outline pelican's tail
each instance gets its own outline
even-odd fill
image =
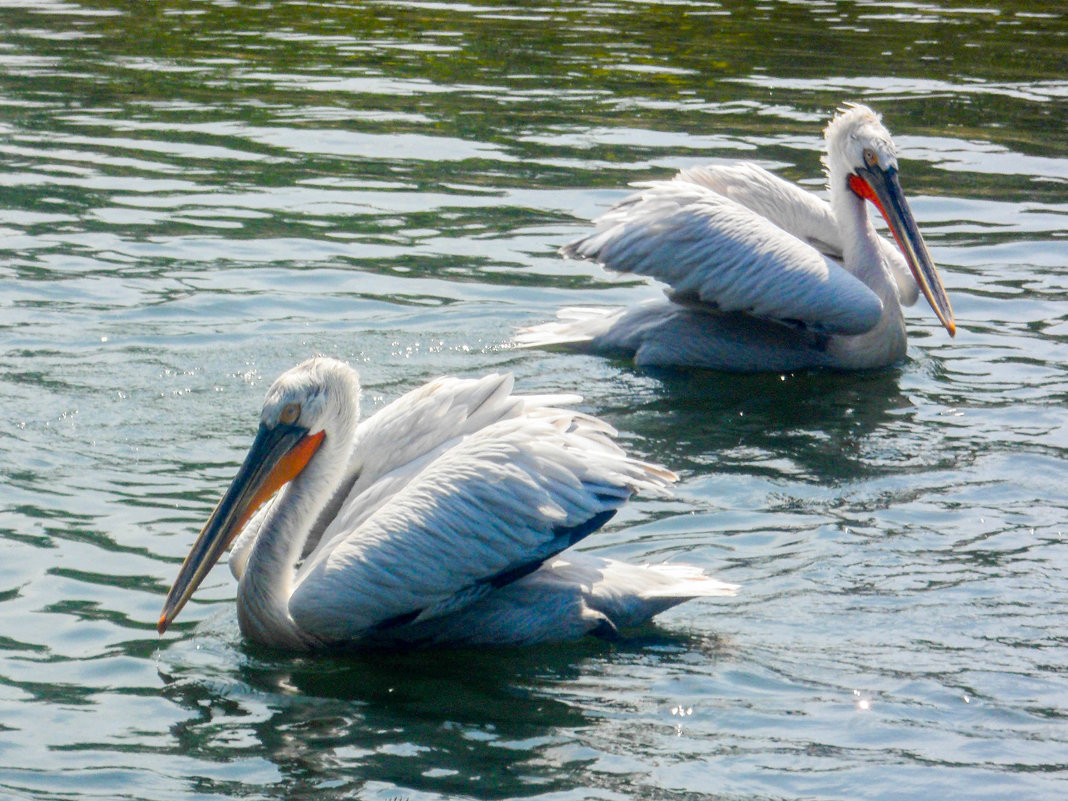
[[[686,564],[645,565],[644,570],[657,574],[660,581],[657,586],[650,587],[642,594],[648,598],[676,598],[683,600],[698,597],[731,597],[736,595],[739,585],[722,581],[706,574],[701,568]]]
[[[387,644],[428,645],[522,645],[575,639],[587,634],[612,637],[622,630],[639,626],[665,610],[693,598],[733,596],[738,586],[710,577],[697,567],[683,564],[635,565],[582,552],[570,551],[546,562],[539,569],[504,586],[452,614],[428,620],[420,626],[400,626],[383,631],[382,636]]]
[[[734,596],[739,586],[712,577],[699,567],[691,565],[634,565],[588,554],[568,553],[548,566],[558,579],[574,581],[583,588],[582,597],[587,614],[594,613],[615,630],[639,626],[660,613],[692,598],[712,598]]]
[[[558,311],[556,320],[518,329],[515,339],[517,347],[529,348],[548,347],[559,345],[574,345],[579,346],[589,343],[607,333],[626,311],[622,307],[567,307]]]
[[[730,597],[736,594],[738,585],[725,582],[708,575],[700,567],[684,564],[634,565],[606,558],[600,565],[601,580],[592,585],[585,599],[589,607],[605,615],[617,629],[637,626],[673,606],[698,597]]]

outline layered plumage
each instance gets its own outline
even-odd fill
[[[825,129],[829,203],[751,163],[685,169],[672,180],[638,184],[639,190],[595,220],[595,231],[563,247],[565,256],[596,261],[613,271],[649,276],[669,285],[665,297],[625,309],[574,308],[561,310],[557,321],[521,330],[517,340],[523,346],[563,345],[594,351],[632,353],[638,364],[753,371],[824,367],[858,369],[886,366],[905,357],[907,341],[902,306],[914,303],[921,290],[950,334],[955,334],[953,314],[941,282],[900,187],[896,150],[888,132],[872,110],[859,105],[843,109]],[[886,219],[898,246],[876,234],[864,202],[870,199]]]
[[[258,435],[236,478],[191,550],[168,597],[159,625],[164,631],[222,553],[232,542],[231,569],[238,581],[238,616],[243,634],[259,643],[296,650],[332,647],[523,644],[576,637],[589,632],[607,634],[642,621],[687,598],[733,594],[735,588],[684,565],[641,567],[565,550],[602,526],[636,491],[661,491],[675,479],[669,471],[628,457],[613,441],[614,429],[596,418],[561,407],[575,396],[515,396],[510,376],[493,375],[477,380],[442,378],[406,395],[359,423],[359,385],[355,371],[339,361],[317,357],[283,374],[268,390]]]

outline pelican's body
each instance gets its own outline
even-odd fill
[[[874,112],[860,105],[844,109],[827,127],[825,164],[829,183],[829,203],[751,163],[686,169],[672,180],[650,182],[596,220],[596,230],[561,249],[566,256],[595,260],[612,270],[651,276],[671,285],[666,297],[625,309],[574,308],[561,310],[558,321],[522,330],[517,341],[524,346],[569,345],[588,350],[631,353],[638,364],[706,368],[747,372],[818,367],[861,369],[886,366],[905,358],[907,341],[902,306],[914,303],[921,290],[951,335],[955,333],[952,309],[899,185],[894,142]],[[885,216],[900,249],[875,233],[864,202],[870,199]]]
[[[600,420],[558,407],[573,396],[531,397],[513,395],[511,377],[494,375],[478,380],[440,379],[405,395],[360,424],[358,378],[350,366],[318,357],[284,373],[268,390],[258,435],[240,471],[191,550],[168,597],[158,628],[164,632],[223,551],[232,543],[231,568],[238,580],[237,613],[244,636],[266,645],[297,650],[359,646],[518,644],[565,639],[634,625],[689,597],[733,594],[734,588],[685,565],[643,567],[563,550],[602,526],[636,490],[660,490],[675,479],[668,471],[628,458],[612,440],[614,431]]]

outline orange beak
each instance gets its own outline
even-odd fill
[[[304,469],[322,442],[325,432],[309,435],[306,429],[297,425],[279,424],[271,428],[261,424],[256,438],[230,487],[213,512],[183,563],[165,602],[157,627],[160,634],[164,633],[221,556],[258,508],[280,488]]]
[[[936,269],[904,195],[895,168],[885,170],[878,166],[860,168],[849,176],[849,186],[858,195],[871,201],[884,217],[922,293],[951,337],[955,335],[955,322],[953,312],[940,277]]]

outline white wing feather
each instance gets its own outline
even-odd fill
[[[636,490],[662,487],[675,477],[666,471],[628,458],[610,439],[611,428],[571,412],[536,406],[532,414],[491,424],[444,449],[385,500],[379,500],[369,514],[360,496],[342,509],[315,552],[300,569],[288,608],[299,628],[326,641],[355,639],[391,621],[418,622],[455,611],[493,589],[493,579],[536,564],[571,544],[566,531],[595,521],[598,515],[619,508]]]
[[[837,261],[842,261],[844,249],[840,230],[830,204],[813,194],[749,161],[736,164],[697,166],[681,170],[673,180],[702,186],[742,205]],[[919,289],[901,252],[890,240],[880,236],[878,242],[881,256],[894,278],[902,305],[911,306],[917,301]]]
[[[652,182],[595,220],[595,232],[564,247],[565,255],[596,260],[613,270],[651,276],[669,284],[680,301],[695,298],[719,311],[743,312],[767,319],[801,323],[817,332],[858,334],[875,327],[883,309],[880,299],[860,281],[816,249],[750,209],[703,186],[685,181]]]
[[[346,528],[333,527],[333,532],[353,530],[370,514],[402,488],[428,464],[463,438],[497,422],[522,417],[556,413],[554,406],[579,402],[580,396],[565,394],[538,396],[512,395],[514,380],[512,374],[491,374],[480,379],[439,378],[402,396],[360,423],[355,438],[347,478],[337,496],[322,512],[314,536],[317,544],[325,524],[340,516],[343,504]],[[616,432],[606,423],[576,412],[591,430],[597,427],[610,439]],[[305,551],[313,550],[310,542]]]

